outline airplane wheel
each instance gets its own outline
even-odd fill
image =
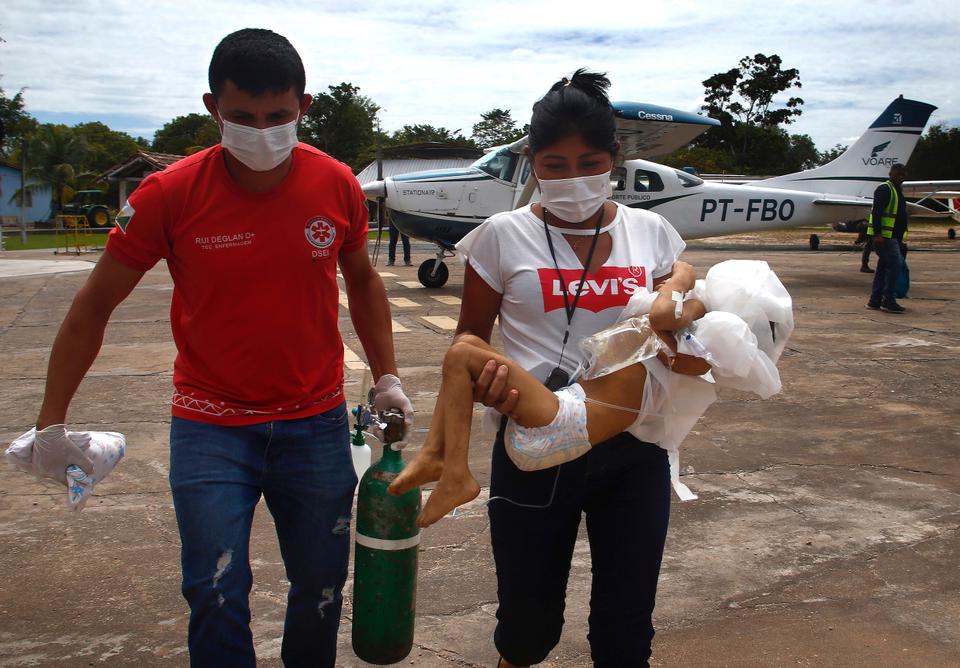
[[[948,239],[952,240],[956,239],[956,232],[955,228],[949,228],[947,232],[947,235]]]
[[[449,277],[449,272],[448,267],[442,262],[434,259],[424,261],[420,266],[418,270],[418,279],[425,287],[432,288],[438,288],[443,286],[447,281]],[[439,265],[434,276],[434,269],[435,263]]]
[[[818,234],[811,234],[809,238],[809,244],[810,250],[818,250],[820,244],[820,240]]]

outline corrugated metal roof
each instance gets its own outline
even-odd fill
[[[147,151],[141,150],[123,162],[113,166],[104,171],[99,178],[117,178],[129,175],[140,177],[145,168],[159,171],[184,158],[185,156],[180,155]]]
[[[386,159],[382,161],[384,178],[412,172],[432,170],[469,167],[476,159],[456,158],[444,158],[442,159]],[[377,163],[374,161],[357,174],[357,178],[361,185],[377,180]]]

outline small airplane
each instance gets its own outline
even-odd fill
[[[681,148],[719,121],[692,113],[644,103],[613,102],[621,151],[611,177],[614,184],[613,200],[628,206],[650,209],[666,217],[685,240],[751,231],[867,218],[875,188],[886,179],[891,165],[898,163],[906,164],[935,106],[901,97],[894,100],[852,146],[830,163],[814,169],[746,183],[706,181],[693,174],[645,160]],[[537,180],[523,151],[527,137],[508,145],[494,148],[468,168],[415,172],[373,181],[362,186],[366,196],[386,208],[395,227],[408,236],[436,244],[436,257],[421,264],[417,274],[425,287],[442,287],[450,275],[443,259],[455,255],[454,245],[489,216],[538,200]],[[960,182],[936,182],[940,193],[949,187],[960,188]]]

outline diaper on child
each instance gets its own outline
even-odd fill
[[[507,454],[518,468],[525,471],[539,470],[552,467],[580,457],[591,448],[586,427],[587,419],[585,403],[585,394],[581,386],[576,383],[553,393],[558,397],[559,405],[558,411],[552,422],[546,426],[527,428],[519,426],[512,420],[508,420],[504,440]]]

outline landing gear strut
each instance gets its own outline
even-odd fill
[[[438,249],[434,259],[424,261],[418,268],[418,278],[422,285],[428,288],[438,288],[444,286],[449,277],[449,269],[443,261],[444,257],[451,257],[455,254],[444,249]]]

